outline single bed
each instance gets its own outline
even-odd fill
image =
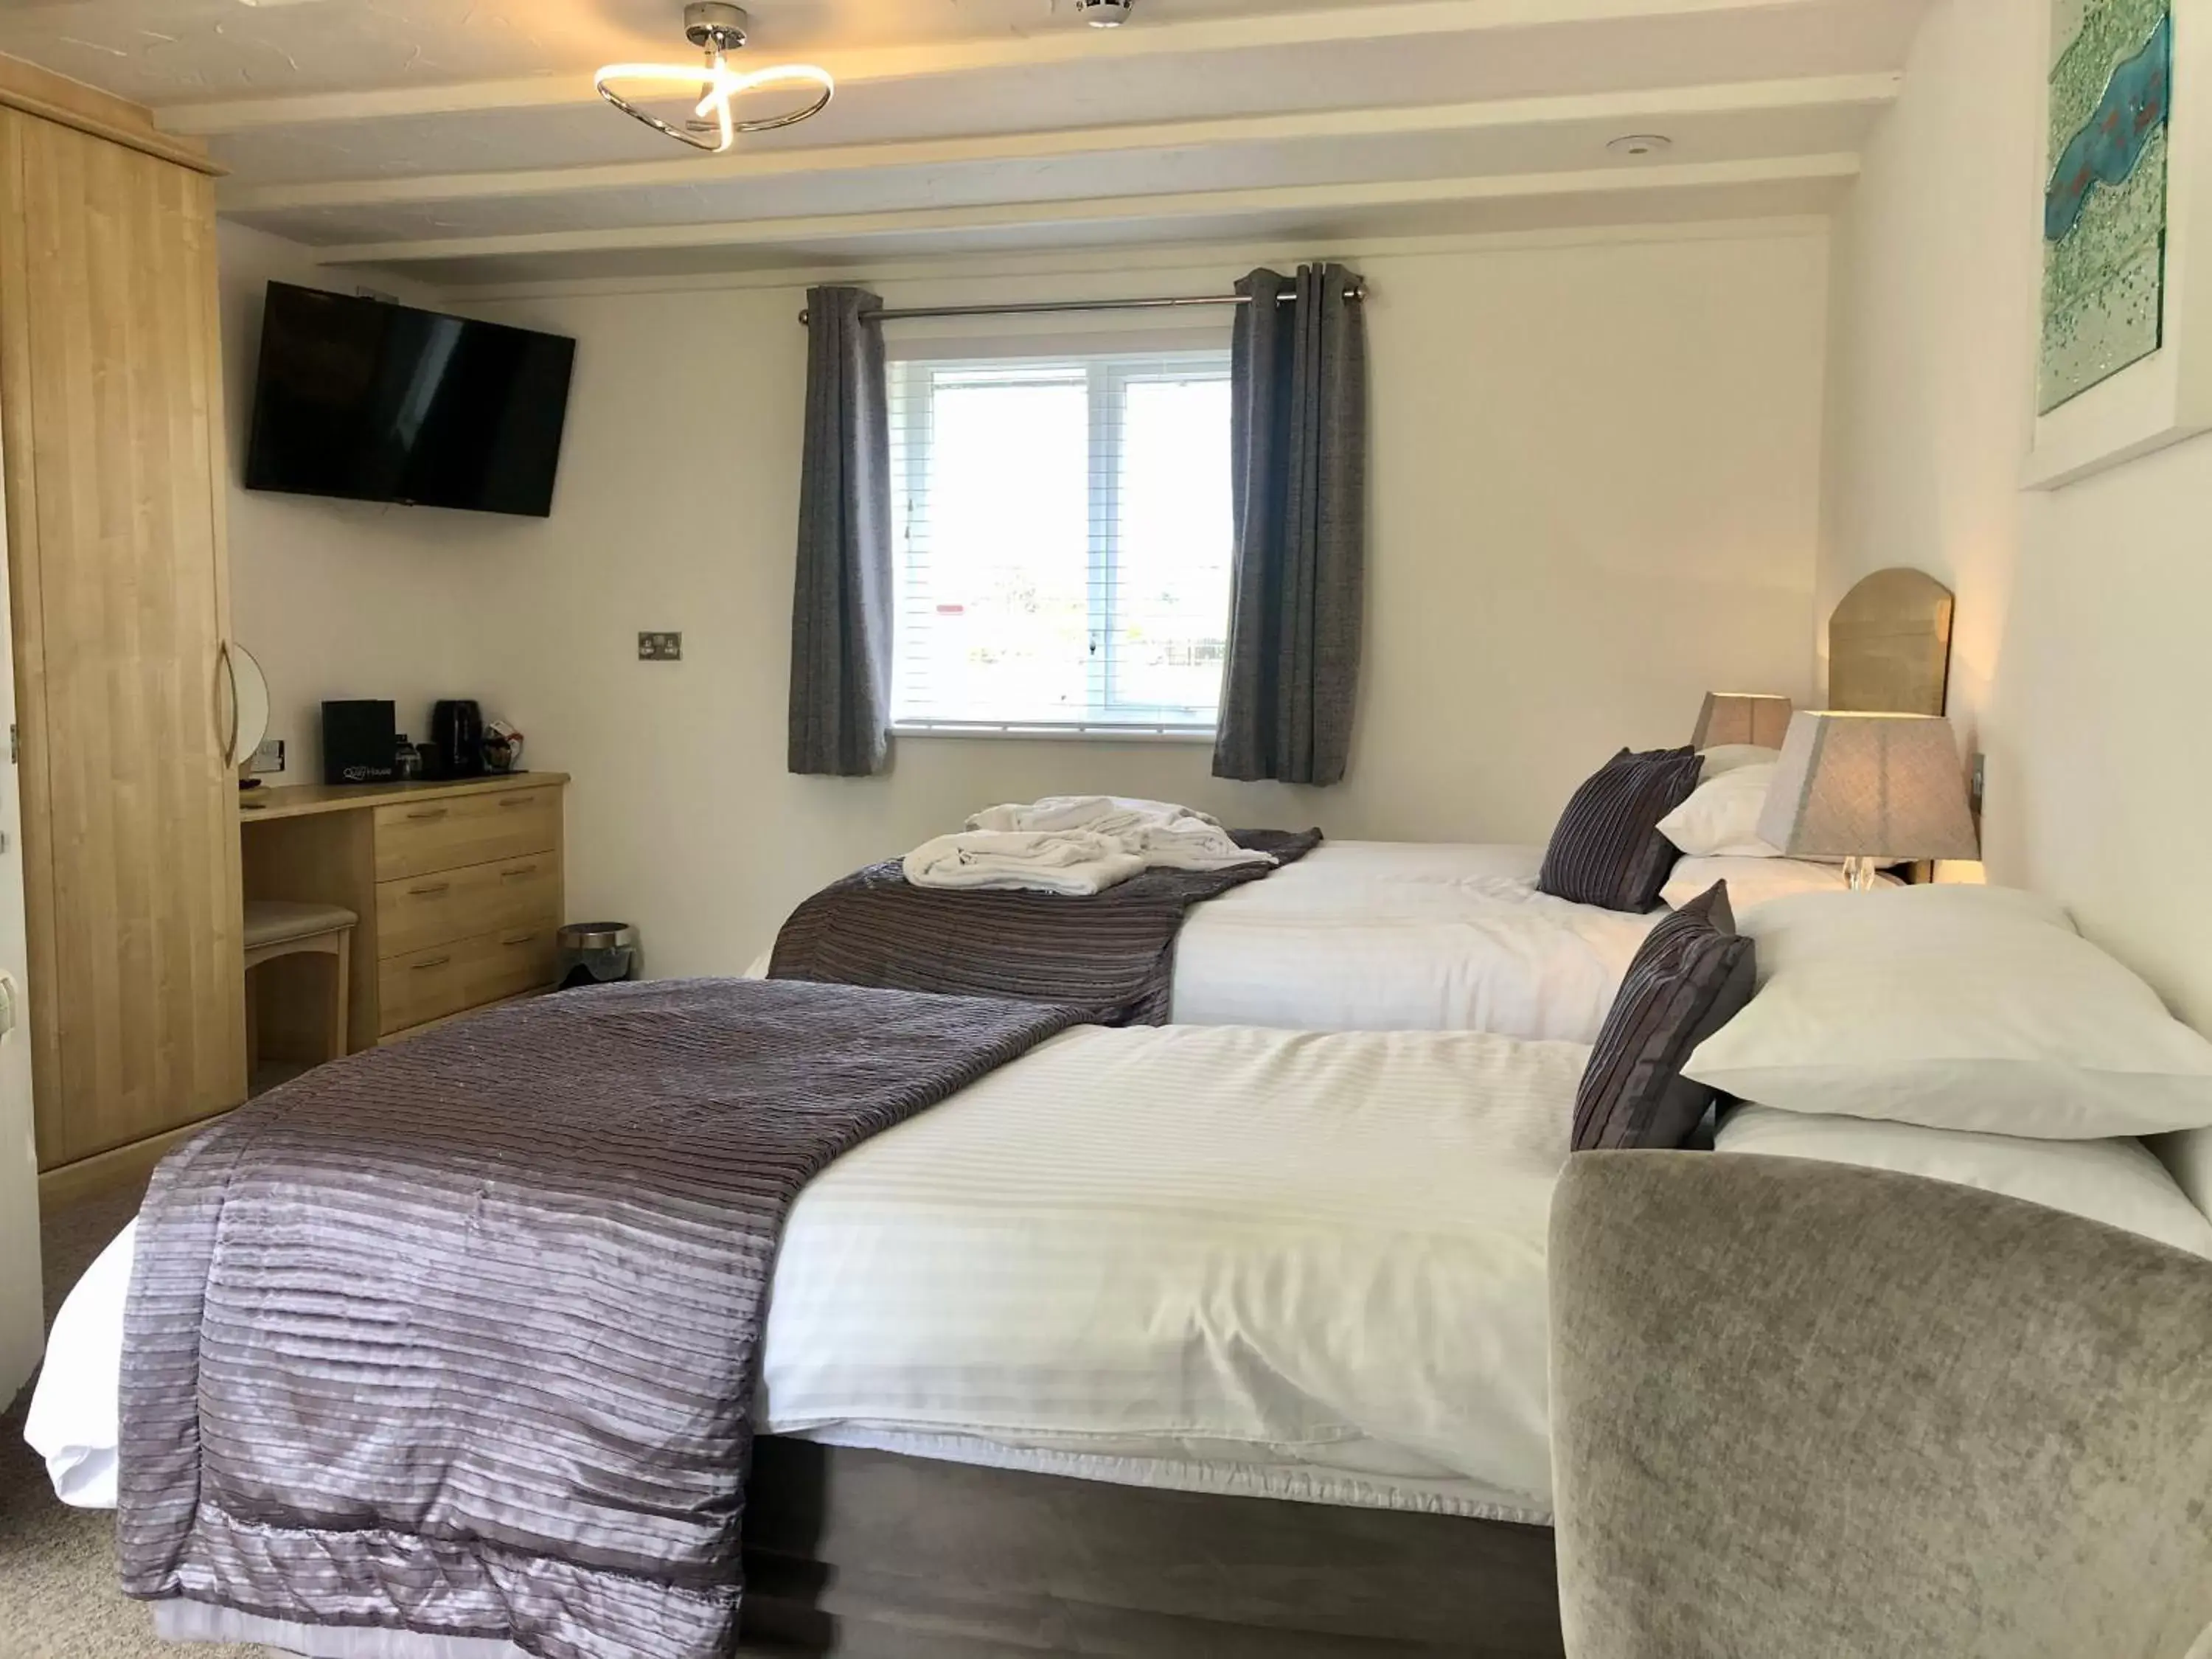
[[[1171,961],[1168,1018],[1178,1024],[1261,1025],[1301,1030],[1480,1030],[1537,1040],[1594,1042],[1630,960],[1657,918],[1572,902],[1539,892],[1540,846],[1325,841],[1292,863],[1194,903],[1161,944]],[[1954,609],[1950,591],[1920,572],[1893,568],[1869,577],[1844,598],[1831,618],[1830,707],[1905,713],[1942,712]],[[966,990],[923,979],[904,982],[908,989]],[[961,942],[958,951],[1003,950],[988,933],[981,947]],[[769,974],[773,951],[748,969],[755,978]],[[1066,952],[1082,949],[1078,927],[1066,933]]]
[[[1548,896],[1536,888],[1544,849],[1520,846],[1326,842],[1300,862],[1192,909],[1176,945],[1172,1018],[1178,1023],[1264,1024],[1304,1030],[1469,1030],[1583,1042],[1594,1041],[1629,963],[1657,916],[1626,915]],[[1830,622],[1830,708],[1939,714],[1944,707],[1954,601],[1948,589],[1921,572],[1893,568],[1869,576],[1840,601]]]
[[[1176,1024],[1262,1026],[1296,1030],[1474,1030],[1547,1041],[1592,1042],[1630,961],[1657,915],[1629,915],[1553,897],[1537,890],[1541,847],[1326,841],[1296,861],[1189,908],[1175,937],[1168,1018]],[[748,969],[750,977],[767,977],[771,957],[764,955]]]

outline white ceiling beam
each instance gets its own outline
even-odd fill
[[[1886,73],[1503,100],[1439,106],[1360,108],[738,153],[711,157],[681,156],[659,161],[227,187],[220,194],[224,212],[259,214],[551,196],[911,167],[1003,162],[1293,141],[1431,136],[1594,122],[1661,123],[1680,117],[1886,106],[1899,98],[1904,77]]]
[[[1118,289],[1133,274],[1218,275],[1223,266],[1243,270],[1283,258],[1291,243],[1299,260],[1356,259],[1641,243],[1823,237],[1832,225],[1827,212],[1760,213],[1752,221],[1733,216],[1564,225],[1543,228],[1330,236],[1318,245],[1308,235],[1265,234],[1245,240],[1132,243],[1117,249],[1109,281]],[[593,295],[803,289],[854,280],[854,262],[843,259],[812,264],[738,265],[727,270],[663,275],[524,277],[465,285],[470,304]],[[866,260],[870,285],[969,281],[992,293],[1002,283],[1032,284],[1041,279],[1068,279],[1096,287],[1102,270],[1094,246],[1049,251],[983,250],[960,253],[882,253]]]
[[[399,265],[477,258],[618,251],[761,247],[802,242],[1018,228],[1091,228],[1116,223],[1355,210],[1850,179],[1860,171],[1856,155],[1825,155],[1715,163],[1219,191],[893,210],[860,214],[498,235],[326,246],[314,251],[320,265]]]
[[[843,87],[991,70],[1024,70],[1080,62],[1134,62],[1172,56],[1473,33],[1512,27],[1811,9],[1817,0],[1378,0],[1374,3],[1332,9],[1185,21],[1146,21],[1115,31],[1097,31],[1066,24],[1033,33],[814,54]],[[493,81],[388,88],[171,105],[155,109],[156,125],[171,134],[210,137],[276,127],[556,107],[588,103],[597,98],[587,73]]]

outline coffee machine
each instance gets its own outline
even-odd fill
[[[475,700],[441,700],[434,704],[431,720],[431,769],[436,776],[454,779],[484,775],[483,741],[484,727],[479,705]]]

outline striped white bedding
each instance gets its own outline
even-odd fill
[[[1594,1042],[1638,947],[1663,911],[1633,916],[1555,898],[1536,890],[1544,849],[1522,846],[1328,841],[1296,863],[1194,908],[1177,939],[1170,1018],[1176,1024],[1259,1026],[1301,1030],[1479,1030],[1533,1039]],[[749,978],[767,976],[772,949],[746,969]]]
[[[1629,915],[1555,898],[1536,890],[1542,848],[1328,841],[1298,862],[1195,908],[1178,936],[1171,1017],[1176,1024],[1260,1025],[1305,1030],[1472,1030],[1539,1039],[1594,1042],[1635,951],[1660,915]]]
[[[763,1382],[766,1431],[1115,1480],[1538,1521],[1549,1512],[1545,1245],[1549,1193],[1567,1155],[1574,1091],[1588,1049],[1467,1033],[1308,1034],[1228,1028],[1074,1030],[842,1158],[806,1190],[792,1216],[775,1277]],[[56,1329],[33,1442],[73,1468],[74,1502],[110,1502],[121,1276],[110,1272],[102,1306],[76,1309]]]

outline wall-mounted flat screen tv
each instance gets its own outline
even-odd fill
[[[453,317],[382,301],[273,283],[268,288],[246,483],[260,490],[543,517],[550,514],[575,346],[568,338]]]

